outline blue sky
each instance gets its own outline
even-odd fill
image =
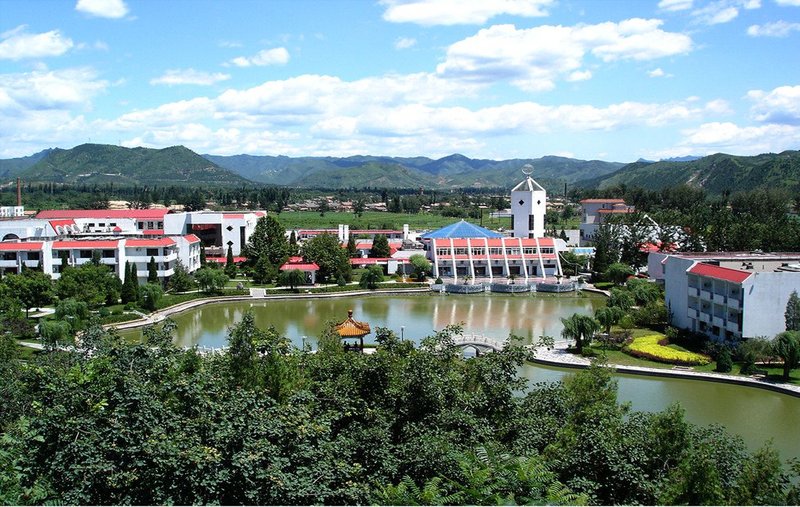
[[[746,155],[800,148],[800,0],[589,0],[366,0],[340,1],[64,0],[0,0],[0,159],[28,155],[49,147],[69,148],[87,142],[159,148],[181,144],[200,153],[305,156],[390,155],[438,157],[458,153],[477,158],[530,158],[552,155],[623,162],[722,152]]]

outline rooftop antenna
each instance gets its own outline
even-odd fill
[[[534,169],[532,165],[530,164],[525,164],[521,169],[522,173],[528,177],[531,175]]]

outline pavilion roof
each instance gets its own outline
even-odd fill
[[[362,337],[370,333],[371,331],[369,323],[357,321],[352,318],[353,310],[349,310],[347,319],[341,323],[336,325],[335,329],[339,335],[343,338]]]

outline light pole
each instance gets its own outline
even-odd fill
[[[302,348],[305,352],[306,346],[306,335],[303,335],[302,338]]]
[[[404,332],[405,326],[401,326],[401,341],[404,341]]]

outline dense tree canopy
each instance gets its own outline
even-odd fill
[[[527,386],[516,372],[528,353],[517,346],[464,361],[452,344],[453,328],[426,338],[418,349],[383,328],[376,331],[377,351],[371,355],[347,353],[330,329],[319,338],[317,354],[296,349],[274,329],[260,330],[249,313],[229,331],[229,353],[206,356],[172,346],[173,324],[146,330],[142,344],[127,344],[114,334],[94,326],[85,331],[75,351],[53,350],[27,364],[0,340],[0,429],[0,503],[141,504],[508,504],[618,504],[692,503],[783,504],[795,501],[797,492],[774,450],[768,446],[750,455],[742,442],[717,427],[699,428],[687,422],[679,406],[654,414],[633,412],[616,401],[616,384],[607,368],[597,365],[560,383]]]
[[[310,262],[316,263],[320,269],[317,277],[322,281],[336,280],[341,274],[346,280],[350,280],[352,276],[352,271],[348,255],[346,249],[341,246],[335,236],[325,233],[314,237],[304,243],[301,252],[303,257]]]

